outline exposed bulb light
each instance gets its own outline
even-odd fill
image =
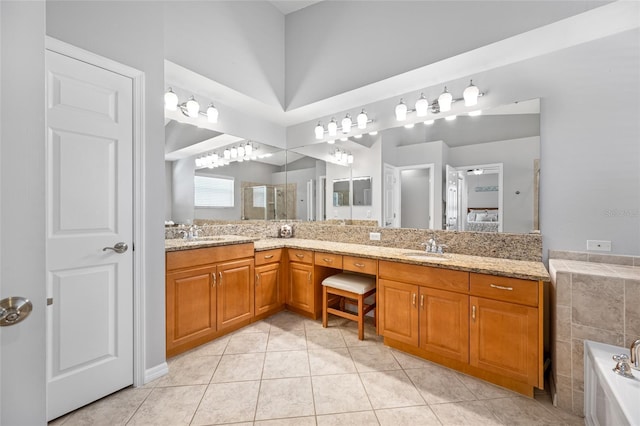
[[[178,97],[173,91],[171,87],[170,86],[166,93],[165,91],[164,97],[165,107],[168,110],[172,111],[176,111],[179,103]]]
[[[324,129],[320,121],[315,128],[315,138],[319,140],[320,140],[323,138],[324,134]]]
[[[192,95],[186,103],[186,107],[188,116],[192,118],[194,118],[198,117],[200,106],[193,96]]]
[[[435,121],[436,120],[427,120],[423,122],[423,124],[428,125],[433,125]]]
[[[419,117],[423,117],[427,115],[429,107],[429,103],[427,99],[424,94],[422,92],[420,98],[416,101],[415,105],[416,115]]]
[[[474,116],[478,116],[482,114],[482,110],[474,110],[476,111],[472,111],[468,113],[468,115],[473,117]]]
[[[395,110],[395,114],[397,122],[398,121],[402,121],[406,120],[407,112],[407,107],[402,98],[401,97],[400,103],[396,105]]]
[[[440,112],[446,112],[451,110],[451,106],[453,98],[451,94],[452,93],[449,93],[446,86],[445,87],[443,93],[439,96],[438,101]]]
[[[328,140],[327,143],[330,144],[335,144],[335,140]]]
[[[362,134],[358,134],[353,136],[355,137],[353,138],[360,139],[364,136]]]
[[[445,117],[445,120],[450,121],[452,121],[456,119],[458,117],[455,115],[452,115]]]
[[[238,157],[243,158],[245,154],[245,151],[244,146],[239,146],[237,149],[237,153]]]
[[[250,156],[252,154],[253,150],[253,146],[249,143],[250,144],[245,145],[245,152],[247,156]]]
[[[341,122],[342,126],[342,133],[346,134],[350,132],[351,130],[352,125],[352,121],[351,117],[349,113],[348,112]]]
[[[231,157],[231,151],[229,149],[225,149],[223,153],[223,156],[225,160],[229,160]]]
[[[369,135],[374,136],[378,134],[378,131],[373,131],[369,132]]]
[[[352,154],[348,154],[347,157],[347,162],[348,164],[352,164],[354,160],[354,158]]]
[[[465,102],[465,106],[473,106],[477,104],[479,94],[479,90],[477,86],[473,85],[473,81],[471,80],[469,86],[465,89],[463,93],[463,97]]]
[[[358,113],[357,120],[357,127],[360,129],[365,129],[368,121],[368,117],[365,110],[363,108],[359,115]]]
[[[336,150],[335,153],[335,158],[339,161],[341,161],[342,157],[342,152],[340,150]]]
[[[218,161],[219,159],[219,155],[216,153],[214,153],[211,155],[212,161]]]
[[[327,127],[329,135],[330,136],[336,136],[337,134],[337,123],[335,119],[336,118],[332,118]]]
[[[483,169],[474,169],[473,172],[474,175],[480,175],[484,173]]]
[[[214,103],[210,103],[207,109],[207,116],[208,122],[213,123],[217,123],[218,119],[219,113],[217,109],[213,104]]]
[[[238,156],[238,149],[236,147],[232,147],[230,150],[230,157],[233,158],[237,158]]]
[[[414,127],[414,123],[410,123],[403,126],[407,129],[410,129]]]

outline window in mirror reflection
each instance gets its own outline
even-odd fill
[[[333,181],[333,206],[350,206],[350,183],[349,179],[337,179]]]
[[[372,206],[372,184],[371,177],[353,177],[353,206]]]
[[[196,207],[220,207],[225,208],[234,206],[234,180],[232,177],[206,176],[194,175],[194,203]]]

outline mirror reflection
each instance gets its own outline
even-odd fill
[[[333,179],[333,207],[350,206],[350,183],[349,179]]]

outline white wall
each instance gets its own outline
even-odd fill
[[[145,227],[145,241],[136,242],[137,247],[143,246],[146,254],[144,275],[146,280],[145,304],[146,308],[145,327],[146,336],[145,347],[145,368],[150,369],[165,362],[165,326],[164,231],[163,216],[165,191],[157,185],[164,182],[164,117],[162,99],[164,91],[164,39],[163,8],[161,3],[153,2],[69,1],[46,2],[46,31],[48,35],[110,59],[145,72],[145,134],[144,149],[145,163],[144,176],[146,193],[143,223]]]
[[[172,211],[173,189],[173,163],[169,161],[165,161],[165,221],[172,220]]]
[[[44,27],[45,11],[43,2],[4,2],[0,3],[0,251],[0,297],[21,296],[33,301],[33,310],[29,317],[19,324],[0,328],[0,425],[33,425],[46,423],[46,392],[45,276],[45,173],[44,169],[45,147]]]

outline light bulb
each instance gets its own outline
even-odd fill
[[[231,158],[231,151],[229,149],[225,149],[223,153],[223,156],[225,160],[227,160]]]
[[[177,110],[178,102],[179,102],[178,97],[172,90],[172,88],[169,88],[167,92],[166,92],[164,96],[165,108],[168,110],[172,111],[176,111]]]
[[[348,164],[352,164],[354,160],[354,158],[352,154],[348,154],[347,157],[347,162]]]
[[[213,164],[208,165],[209,170],[210,169],[214,169],[212,168],[217,167],[216,165],[212,163]]]
[[[253,151],[253,146],[251,144],[247,144],[245,147],[245,152],[247,156],[250,156]]]
[[[410,129],[414,127],[414,123],[411,123],[404,125],[405,128]]]
[[[450,121],[452,121],[456,119],[458,117],[455,115],[452,115],[445,117],[445,120]]]
[[[443,92],[440,96],[439,95],[438,101],[440,112],[446,112],[451,110],[452,99],[453,100],[452,96],[447,90],[446,85]]]
[[[319,140],[323,138],[324,133],[324,129],[320,121],[317,125],[315,128],[315,138]]]
[[[335,152],[335,156],[338,161],[340,161],[342,158],[342,152],[340,150],[336,150]]]
[[[335,140],[328,140],[327,143],[330,144],[335,144]]]
[[[213,123],[217,123],[218,119],[219,113],[216,107],[211,103],[210,103],[207,109],[207,116],[208,122]]]
[[[237,153],[238,157],[244,157],[245,153],[245,151],[244,146],[240,146],[239,148],[238,146]]]
[[[192,118],[196,118],[198,116],[200,107],[199,103],[195,100],[193,96],[192,95],[186,103],[187,112],[188,116]]]
[[[217,153],[213,153],[212,155],[211,153],[212,161],[218,161],[219,159],[219,155]]]
[[[477,104],[479,94],[479,90],[477,86],[473,85],[472,79],[469,86],[465,89],[463,93],[463,97],[465,102],[465,106],[473,106]]]
[[[406,120],[407,110],[406,104],[404,102],[402,98],[401,98],[400,102],[395,108],[395,114],[397,121],[402,121]]]
[[[195,160],[195,163],[196,167],[201,167],[202,165],[202,159],[201,157],[197,157]]]
[[[359,129],[365,129],[367,125],[368,119],[368,117],[365,110],[363,108],[361,112],[357,117],[357,125]]]
[[[352,124],[352,122],[350,114],[347,113],[345,117],[342,121],[341,123],[342,125],[342,133],[348,134],[351,130]]]
[[[415,104],[416,114],[419,117],[423,117],[427,115],[429,107],[429,103],[424,94],[425,93],[421,93],[421,97],[417,100]]]
[[[435,121],[433,120],[429,120],[422,122],[426,125],[433,125]]]
[[[337,123],[335,119],[336,118],[332,118],[330,122],[328,124],[327,129],[330,137],[331,136],[336,136],[337,132]]]
[[[237,158],[238,154],[238,149],[236,147],[232,147],[230,150],[230,154],[231,158]]]

